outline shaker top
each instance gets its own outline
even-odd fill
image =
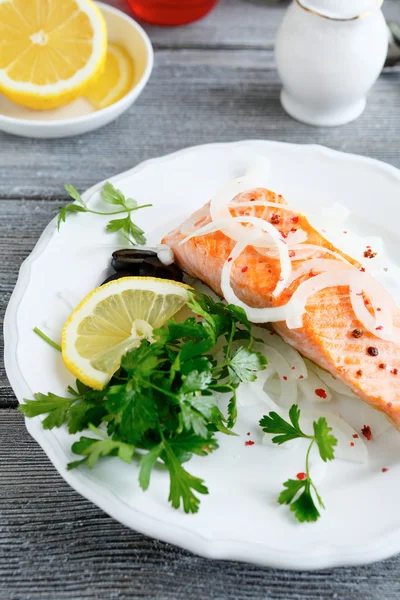
[[[350,20],[373,12],[381,6],[383,0],[298,0],[299,5],[308,10],[331,19]]]

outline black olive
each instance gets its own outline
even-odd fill
[[[139,263],[148,258],[153,257],[157,257],[157,253],[151,250],[141,249],[136,249],[133,248],[129,249],[124,249],[116,251],[112,254],[112,259],[111,264],[112,268],[116,271],[124,271],[132,265]]]
[[[165,265],[159,260],[156,253],[152,251],[129,249],[114,252],[112,256],[112,266],[117,272],[106,279],[102,284],[124,277],[138,276],[143,277],[153,277],[178,281],[182,283],[183,277],[183,273],[175,264]]]

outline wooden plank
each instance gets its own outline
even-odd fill
[[[203,19],[189,25],[171,28],[157,27],[142,23],[150,38],[155,48],[205,48],[209,47],[260,48],[273,48],[277,28],[289,3],[285,0],[275,5],[269,0],[220,0],[216,8]],[[400,5],[398,0],[385,0],[383,7],[384,13],[388,19],[400,21]],[[127,0],[106,0],[108,4],[112,5],[132,15]]]
[[[1,493],[0,498],[0,599],[5,600],[93,600],[97,599],[136,600],[281,600],[398,600],[400,593],[400,557],[366,567],[297,573],[268,569],[232,562],[212,561],[195,556],[170,545],[152,540],[122,526],[77,494],[62,480],[40,448],[27,432],[21,415],[15,411],[1,410],[0,415],[0,434],[2,453],[0,464]]]
[[[324,144],[337,149],[368,155],[400,166],[399,142],[400,138],[399,97],[400,71],[387,72],[382,75],[371,92],[367,109],[357,121],[338,128],[315,128],[295,122],[282,109],[279,100],[280,82],[273,65],[272,53],[260,50],[207,52],[190,50],[174,51],[167,50],[158,52],[153,77],[136,104],[116,121],[108,126],[85,136],[55,140],[26,139],[0,134],[0,198],[47,197],[60,197],[64,183],[72,183],[81,191],[99,181],[129,168],[145,159],[196,144],[256,138],[274,139],[291,142]]]

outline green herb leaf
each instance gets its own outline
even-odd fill
[[[76,461],[68,464],[68,470],[75,468],[85,462],[89,468],[93,468],[94,466],[101,457],[110,456],[117,456],[125,462],[130,463],[132,459],[135,450],[134,446],[119,441],[108,439],[98,439],[85,437],[81,437],[79,441],[75,442],[72,446],[72,451],[76,454],[85,456],[85,458],[80,461]]]
[[[125,218],[117,219],[110,220],[105,229],[109,232],[116,232],[121,230],[125,231],[127,219],[129,219],[129,217]]]
[[[197,317],[192,317],[181,323],[170,321],[153,333],[155,342],[142,341],[140,346],[126,353],[122,358],[120,367],[104,390],[96,391],[77,381],[76,388],[68,387],[72,398],[63,398],[53,395],[39,395],[22,408],[28,415],[47,414],[45,426],[53,427],[65,423],[72,434],[90,428],[96,436],[81,437],[73,446],[73,452],[81,458],[69,464],[70,469],[86,463],[90,468],[103,456],[117,457],[129,463],[136,448],[141,453],[139,483],[144,490],[150,485],[151,472],[157,461],[168,470],[170,478],[170,501],[175,508],[182,506],[186,512],[197,512],[199,504],[199,495],[208,493],[204,482],[188,473],[181,465],[194,455],[205,456],[217,448],[216,433],[235,435],[231,430],[237,417],[236,390],[241,381],[252,381],[256,370],[264,368],[266,360],[252,349],[252,337],[243,313],[205,296],[199,296],[190,298]],[[133,231],[129,216],[113,220],[109,228],[127,234]],[[230,393],[231,399],[228,408],[228,419],[218,410],[217,393]],[[122,203],[120,192],[107,186],[106,197],[110,204]],[[247,348],[231,349],[235,336],[246,340]],[[107,429],[107,435],[97,428],[100,424]]]
[[[310,484],[307,480],[303,493],[291,504],[290,508],[294,513],[298,521],[303,522],[314,522],[321,516],[315,504],[311,494]]]
[[[273,443],[281,444],[297,438],[306,438],[311,440],[306,454],[305,465],[305,472],[297,479],[289,479],[283,484],[285,489],[279,494],[278,503],[289,505],[295,516],[300,522],[310,522],[315,521],[321,516],[313,499],[312,493],[314,492],[320,507],[324,508],[323,502],[314,483],[311,478],[309,466],[309,457],[312,446],[316,442],[321,458],[325,461],[334,459],[334,447],[337,443],[336,438],[329,433],[333,430],[328,426],[326,419],[322,417],[313,423],[314,436],[308,436],[300,429],[300,411],[297,405],[292,405],[289,414],[290,423],[286,421],[275,412],[271,412],[260,420],[260,425],[265,433],[280,434],[272,438]]]
[[[282,491],[277,501],[281,504],[285,504],[290,505],[293,500],[300,490],[304,488],[306,484],[306,480],[290,479],[283,483],[283,485],[286,489]]]
[[[74,200],[80,204],[86,211],[87,207],[84,202],[79,193],[72,185],[66,184],[64,188],[73,200]]]
[[[125,213],[125,217],[110,220],[105,229],[109,232],[119,232],[133,245],[146,243],[146,238],[143,230],[132,222],[129,213],[151,205],[150,204],[139,206],[136,201],[131,198],[126,199],[121,191],[117,189],[108,181],[104,186],[101,193],[103,201],[109,204],[119,206],[121,210],[110,212],[96,211],[91,209],[85,204],[77,190],[72,185],[64,185],[65,189],[71,197],[75,200],[77,204],[69,204],[58,207],[58,230],[62,222],[65,222],[68,215],[73,213],[84,212],[105,216]]]
[[[309,437],[300,429],[299,422],[300,411],[297,405],[292,405],[292,406],[289,412],[290,423],[286,421],[279,415],[273,411],[263,417],[260,421],[260,426],[265,433],[274,434],[281,434],[272,438],[272,442],[278,444],[282,444],[298,438],[307,438]]]
[[[140,462],[139,483],[141,487],[144,491],[148,489],[150,484],[150,479],[152,470],[154,466],[161,454],[163,450],[163,445],[160,443],[145,454],[141,456]]]
[[[61,224],[61,223],[66,221],[66,218],[68,214],[76,213],[81,212],[87,212],[87,210],[83,207],[79,205],[75,204],[66,204],[68,205],[58,207],[59,213],[57,221],[57,227],[59,231]]]
[[[170,489],[169,500],[174,508],[179,508],[182,503],[185,513],[194,513],[198,512],[200,501],[192,490],[194,490],[201,494],[208,494],[208,490],[202,479],[194,477],[184,469],[168,443],[164,440],[164,461],[170,473]]]
[[[329,433],[333,430],[328,425],[325,417],[321,417],[318,421],[313,423],[314,435],[319,451],[321,457],[324,462],[329,461],[334,459],[334,448],[337,444],[337,439]]]
[[[115,205],[125,206],[125,198],[122,192],[114,187],[110,182],[106,182],[102,190],[102,199],[107,203]]]
[[[249,383],[256,380],[258,371],[265,369],[268,359],[259,352],[252,351],[245,348],[239,348],[234,355],[231,360],[228,367],[231,372],[233,372],[239,382]]]
[[[237,407],[237,400],[236,393],[235,390],[228,404],[228,417],[227,426],[230,428],[234,427],[235,424],[237,419],[238,414]]]
[[[39,415],[48,413],[42,424],[44,429],[51,429],[55,427],[60,427],[68,420],[68,412],[71,406],[76,400],[75,398],[69,398],[61,397],[51,393],[47,395],[39,393],[34,395],[35,400],[24,400],[24,404],[18,405],[18,410],[27,417],[34,417]]]

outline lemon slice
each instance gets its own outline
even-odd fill
[[[100,77],[85,93],[86,99],[98,110],[107,107],[121,99],[131,88],[133,84],[134,74],[134,65],[131,56],[124,47],[116,44],[110,43],[108,47],[105,69]]]
[[[12,101],[34,109],[49,109],[62,105],[79,97],[89,84],[99,77],[104,67],[107,47],[107,33],[104,19],[100,11],[92,0],[12,0],[0,0],[0,91]]]
[[[189,286],[168,280],[142,277],[126,277],[111,282],[92,291],[72,313],[64,326],[62,334],[62,354],[65,365],[72,374],[85,384],[95,389],[102,389],[118,369],[123,356],[126,352],[139,346],[143,338],[152,341],[153,329],[160,327],[183,307],[189,299]]]

